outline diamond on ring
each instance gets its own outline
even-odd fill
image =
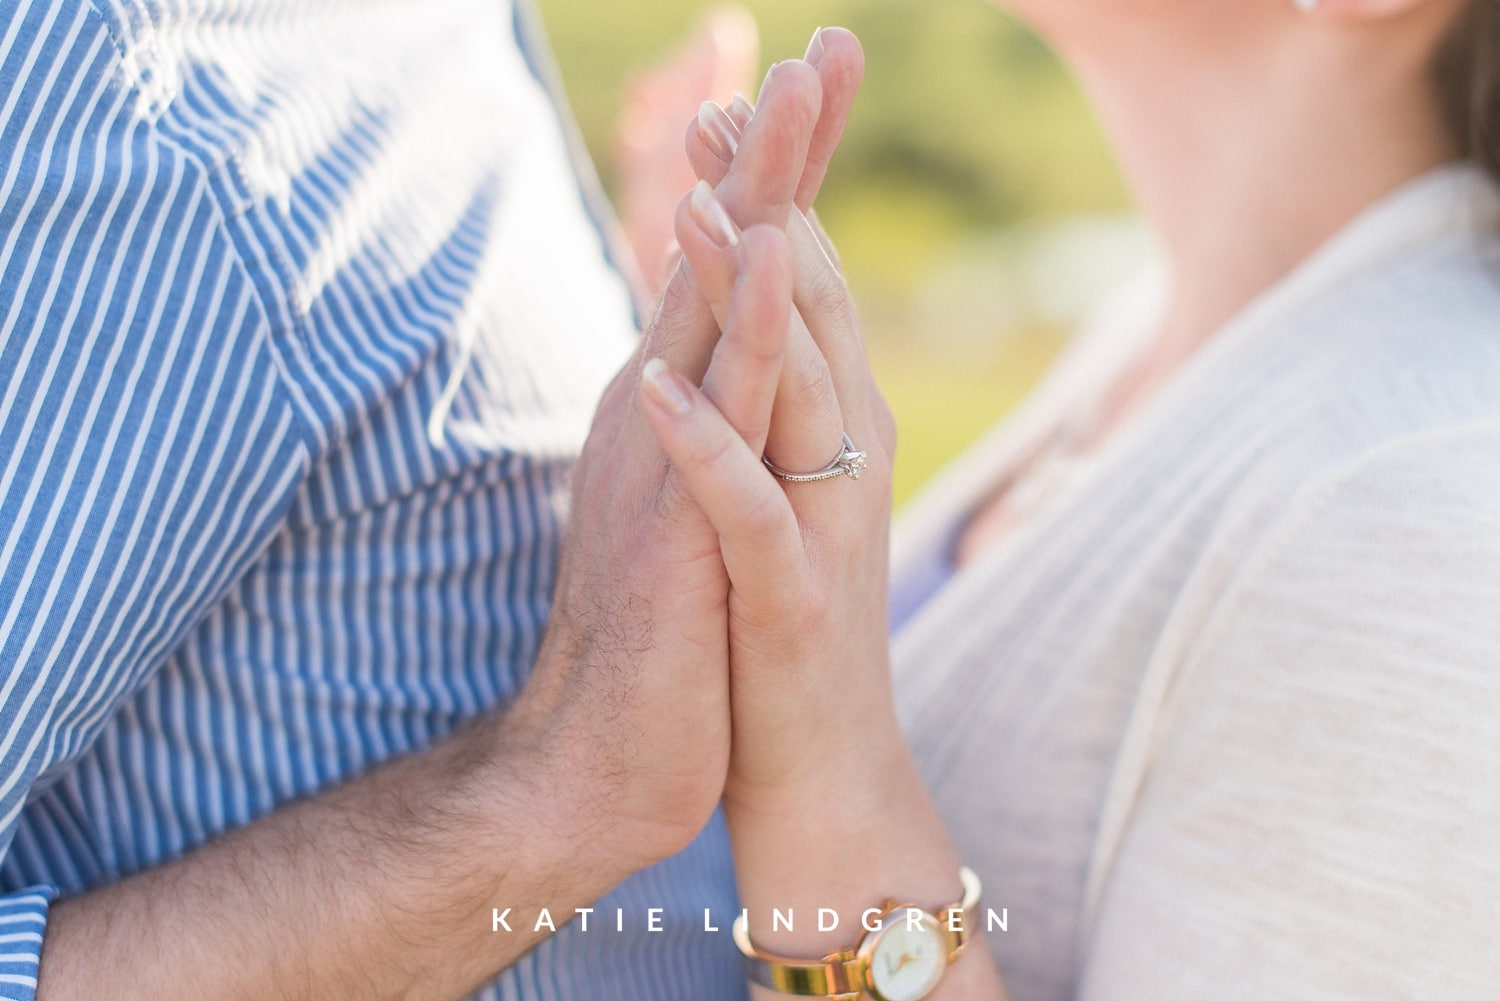
[[[853,479],[857,480],[868,465],[867,453],[856,449],[846,432],[842,438],[841,450],[833,460],[821,469],[806,473],[795,473],[779,467],[768,458],[763,456],[763,462],[772,474],[787,482],[814,482],[846,475]]]

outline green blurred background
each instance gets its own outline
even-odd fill
[[[839,248],[860,309],[876,373],[902,427],[896,486],[898,503],[1028,390],[1085,310],[1138,265],[1146,246],[1101,136],[1075,84],[1041,41],[986,0],[747,0],[760,29],[763,70],[772,61],[801,55],[815,26],[840,25],[854,30],[866,49],[867,74],[847,134],[818,202],[819,214]],[[582,131],[608,188],[616,187],[612,140],[630,80],[689,36],[708,7],[700,0],[538,0]]]

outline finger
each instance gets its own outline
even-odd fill
[[[674,234],[693,283],[708,306],[720,330],[728,326],[731,294],[739,266],[739,247],[742,234],[707,183],[701,180],[679,202],[674,222]]]
[[[665,489],[682,489],[695,501],[720,537],[721,550],[731,582],[743,601],[758,609],[774,608],[785,593],[788,574],[797,573],[806,561],[798,523],[787,497],[764,468],[759,457],[703,393],[661,360],[653,357],[645,366],[642,381],[642,407],[648,423],[673,465]]]
[[[670,249],[671,217],[669,209],[683,190],[696,179],[691,164],[683,159],[677,139],[680,122],[691,114],[705,98],[728,95],[751,82],[759,51],[755,19],[741,6],[723,6],[707,12],[689,40],[630,85],[628,99],[616,133],[614,146],[617,168],[616,207],[653,301],[666,283],[676,263]]]
[[[815,131],[809,146],[805,166],[795,198],[796,206],[805,211],[813,204],[826,176],[829,165],[844,133],[856,94],[864,73],[864,56],[862,47],[853,33],[841,28],[820,28],[812,37],[805,60],[816,68],[822,88],[822,102]]]
[[[794,215],[787,232],[792,253],[794,276],[794,302],[816,348],[830,370],[832,385],[843,410],[850,434],[874,433],[867,423],[871,376],[854,305],[844,278],[829,259],[811,224],[799,213]]]
[[[785,235],[766,226],[748,230],[743,239],[705,181],[701,181],[678,208],[676,233],[695,281],[725,333],[716,348],[704,382],[704,389],[752,447],[774,457],[778,464],[796,472],[819,468],[836,454],[845,427],[838,396],[828,366],[804,323],[790,312],[791,279],[775,272],[778,263],[790,264]],[[770,425],[774,398],[774,432]]]
[[[722,414],[757,453],[763,451],[781,373],[791,297],[790,253],[784,233],[769,226],[758,226],[739,234],[705,182],[699,182],[678,217],[678,230],[688,265],[694,269],[697,281],[724,332],[716,346],[702,386]]]
[[[760,52],[758,28],[753,14],[741,5],[724,5],[711,10],[703,19],[702,26],[712,43],[714,56],[711,87],[704,96],[719,98],[752,83]]]
[[[818,30],[809,46],[807,61],[815,68],[823,91],[817,123],[794,198],[796,206],[806,211],[814,202],[842,136],[864,71],[863,49],[855,36],[843,28],[831,28]],[[746,129],[759,109],[738,93],[727,109],[713,105],[690,124],[685,139],[686,155],[697,177],[717,187],[726,175],[733,158],[733,143]],[[734,131],[725,136],[725,125]]]
[[[823,101],[822,82],[815,69],[801,60],[791,60],[772,66],[761,89],[757,111],[741,134],[730,168],[717,193],[742,229],[761,222],[780,227],[786,226],[802,178],[809,151],[817,129]]]
[[[700,107],[698,113],[689,124],[685,144],[688,161],[696,177],[717,188],[728,172],[738,146],[744,126],[739,124],[721,107],[713,101],[704,101]]]
[[[719,193],[739,225],[747,227],[759,222],[783,225],[803,180],[803,171],[809,148],[818,129],[818,117],[823,106],[822,85],[816,70],[798,59],[775,64],[766,75],[756,112],[746,117],[743,107],[738,114],[747,119],[743,128],[717,103],[705,100],[688,129],[685,144],[688,158],[698,176],[716,187],[727,188]]]
[[[735,91],[730,104],[726,106],[726,112],[737,129],[742,132],[747,126],[754,113],[754,106],[740,91]]]
[[[821,102],[821,86],[814,70],[797,60],[773,66],[762,89],[761,100],[767,114],[756,116],[739,139],[737,152],[717,193],[721,203],[743,230],[761,222],[785,229]],[[716,331],[688,271],[680,268],[670,281],[660,309],[642,345],[643,354],[663,357],[673,368],[692,378],[702,378],[714,345]]]
[[[674,143],[678,121],[709,94],[717,79],[719,57],[718,26],[706,19],[697,32],[669,57],[633,81],[614,139],[614,152],[618,170],[616,200],[619,217],[652,299],[665,285],[675,263],[672,254],[670,219],[666,210],[693,177],[690,164],[683,161]]]
[[[841,259],[835,246],[823,227],[815,208],[810,208],[803,214],[812,229],[833,267],[842,274],[843,272]]]
[[[846,418],[827,363],[801,319],[793,312],[785,344],[781,378],[776,390],[772,421],[766,440],[764,455],[783,469],[796,473],[812,472],[823,468],[840,453]]]
[[[697,178],[706,181],[712,186],[717,186],[727,173],[741,134],[747,127],[754,113],[754,107],[743,94],[736,91],[729,105],[722,107],[710,101],[700,106],[699,113],[689,124],[685,142],[687,158]]]

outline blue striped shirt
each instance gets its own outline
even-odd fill
[[[612,263],[589,177],[577,168],[529,13],[505,0],[198,0],[168,5],[152,0],[2,0],[0,7],[0,822],[0,998],[33,998],[49,898],[84,892],[162,862],[390,756],[419,750],[515,695],[533,661],[548,606],[569,470],[603,385],[631,348],[635,327],[628,292]],[[482,998],[699,998],[743,995],[732,944],[703,932],[703,907],[730,915],[733,883],[717,819],[693,849],[626,882],[598,907],[626,911],[626,930],[568,927],[517,963]],[[664,908],[663,932],[646,931],[645,908]]]

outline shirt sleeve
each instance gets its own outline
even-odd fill
[[[32,886],[11,894],[0,896],[0,993],[7,998],[34,999],[38,981],[39,957],[49,904],[56,890],[49,886]]]
[[[1089,1001],[1240,999],[1492,998],[1500,978],[1500,850],[1500,443],[1500,426],[1476,427],[1407,440],[1366,458],[1322,488],[1298,498],[1187,648],[1162,699],[1131,811],[1105,876],[1087,947],[1080,997]]]
[[[266,317],[226,230],[213,191],[214,168],[163,137],[151,108],[125,76],[114,40],[90,5],[21,1],[0,10],[0,329],[0,853],[6,853],[31,788],[81,755],[117,706],[169,656],[186,632],[268,544],[306,467],[308,448],[274,362]],[[0,898],[0,998],[32,998],[49,892],[32,888]],[[36,879],[0,859],[1,886],[16,887]]]

